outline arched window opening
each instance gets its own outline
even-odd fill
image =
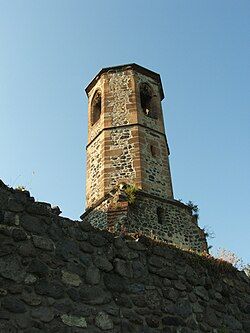
[[[148,84],[144,83],[140,85],[140,94],[141,108],[146,116],[157,119],[156,112],[154,105],[153,94],[152,90]]]
[[[157,207],[157,215],[158,223],[162,225],[164,220],[164,209],[161,207]]]
[[[91,121],[92,127],[100,118],[102,105],[101,100],[101,92],[99,91],[97,91],[94,96],[92,102],[91,113]]]

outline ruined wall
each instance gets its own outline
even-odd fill
[[[150,236],[162,241],[165,241],[169,244],[174,244],[184,249],[191,249],[198,252],[207,251],[207,245],[204,233],[198,226],[196,218],[192,214],[190,208],[185,205],[175,201],[161,201],[156,198],[149,197],[140,195],[135,204],[131,206],[128,215],[128,227],[130,232],[135,232],[142,231],[144,235]],[[160,220],[156,210],[161,209]]]
[[[228,272],[208,260],[193,254],[151,242],[144,238],[138,241],[114,236],[107,232],[95,229],[88,223],[72,221],[58,216],[60,211],[57,207],[53,208],[48,204],[35,202],[29,193],[10,189],[0,182],[0,333],[50,333],[54,332],[71,333],[153,333],[180,332],[184,333],[217,332],[250,332],[250,295],[249,280],[244,273],[235,271],[227,266]]]
[[[132,233],[141,233],[149,237],[175,245],[183,249],[190,249],[199,252],[207,251],[207,244],[204,232],[198,225],[196,216],[192,214],[190,207],[175,200],[163,200],[143,192],[136,193],[136,198],[134,204],[130,204],[125,200],[129,200],[124,191],[117,190],[117,193],[113,192],[113,194],[108,196],[91,210],[87,210],[82,216],[83,221],[89,222],[95,227],[102,229],[109,229],[114,226],[113,230],[120,230],[125,227],[127,232]],[[126,207],[123,206],[126,202]],[[114,215],[117,218],[113,219]]]

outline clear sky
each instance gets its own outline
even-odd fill
[[[200,225],[209,227],[216,235],[209,243],[215,248],[222,247],[234,252],[250,263],[250,205],[249,201],[250,187],[249,173],[250,165],[250,100],[249,96],[250,66],[250,1],[238,0],[171,0],[125,0],[95,0],[89,1],[65,0],[21,0],[0,0],[0,176],[5,183],[13,187],[24,185],[37,200],[49,202],[60,206],[64,216],[76,219],[83,213],[85,202],[85,147],[87,139],[87,98],[83,89],[101,68],[127,63],[135,62],[161,74],[166,97],[163,104],[167,134],[171,153],[170,158],[175,197],[186,202],[191,200],[200,207]]]

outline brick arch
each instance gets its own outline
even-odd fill
[[[156,119],[158,118],[158,109],[155,102],[155,95],[153,91],[153,89],[148,83],[144,82],[140,84],[140,102],[141,108],[146,116]]]
[[[98,90],[96,90],[92,99],[91,104],[91,125],[93,126],[100,118],[102,110],[102,99],[101,92],[98,88]]]

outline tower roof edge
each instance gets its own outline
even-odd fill
[[[126,64],[114,66],[110,67],[102,68],[98,73],[92,80],[88,85],[85,90],[87,94],[93,87],[102,74],[109,71],[114,71],[126,69],[133,69],[138,72],[145,75],[149,76],[154,79],[159,83],[161,97],[161,101],[164,97],[164,94],[161,79],[159,74],[146,68],[139,65],[135,63],[129,63],[131,64]]]

